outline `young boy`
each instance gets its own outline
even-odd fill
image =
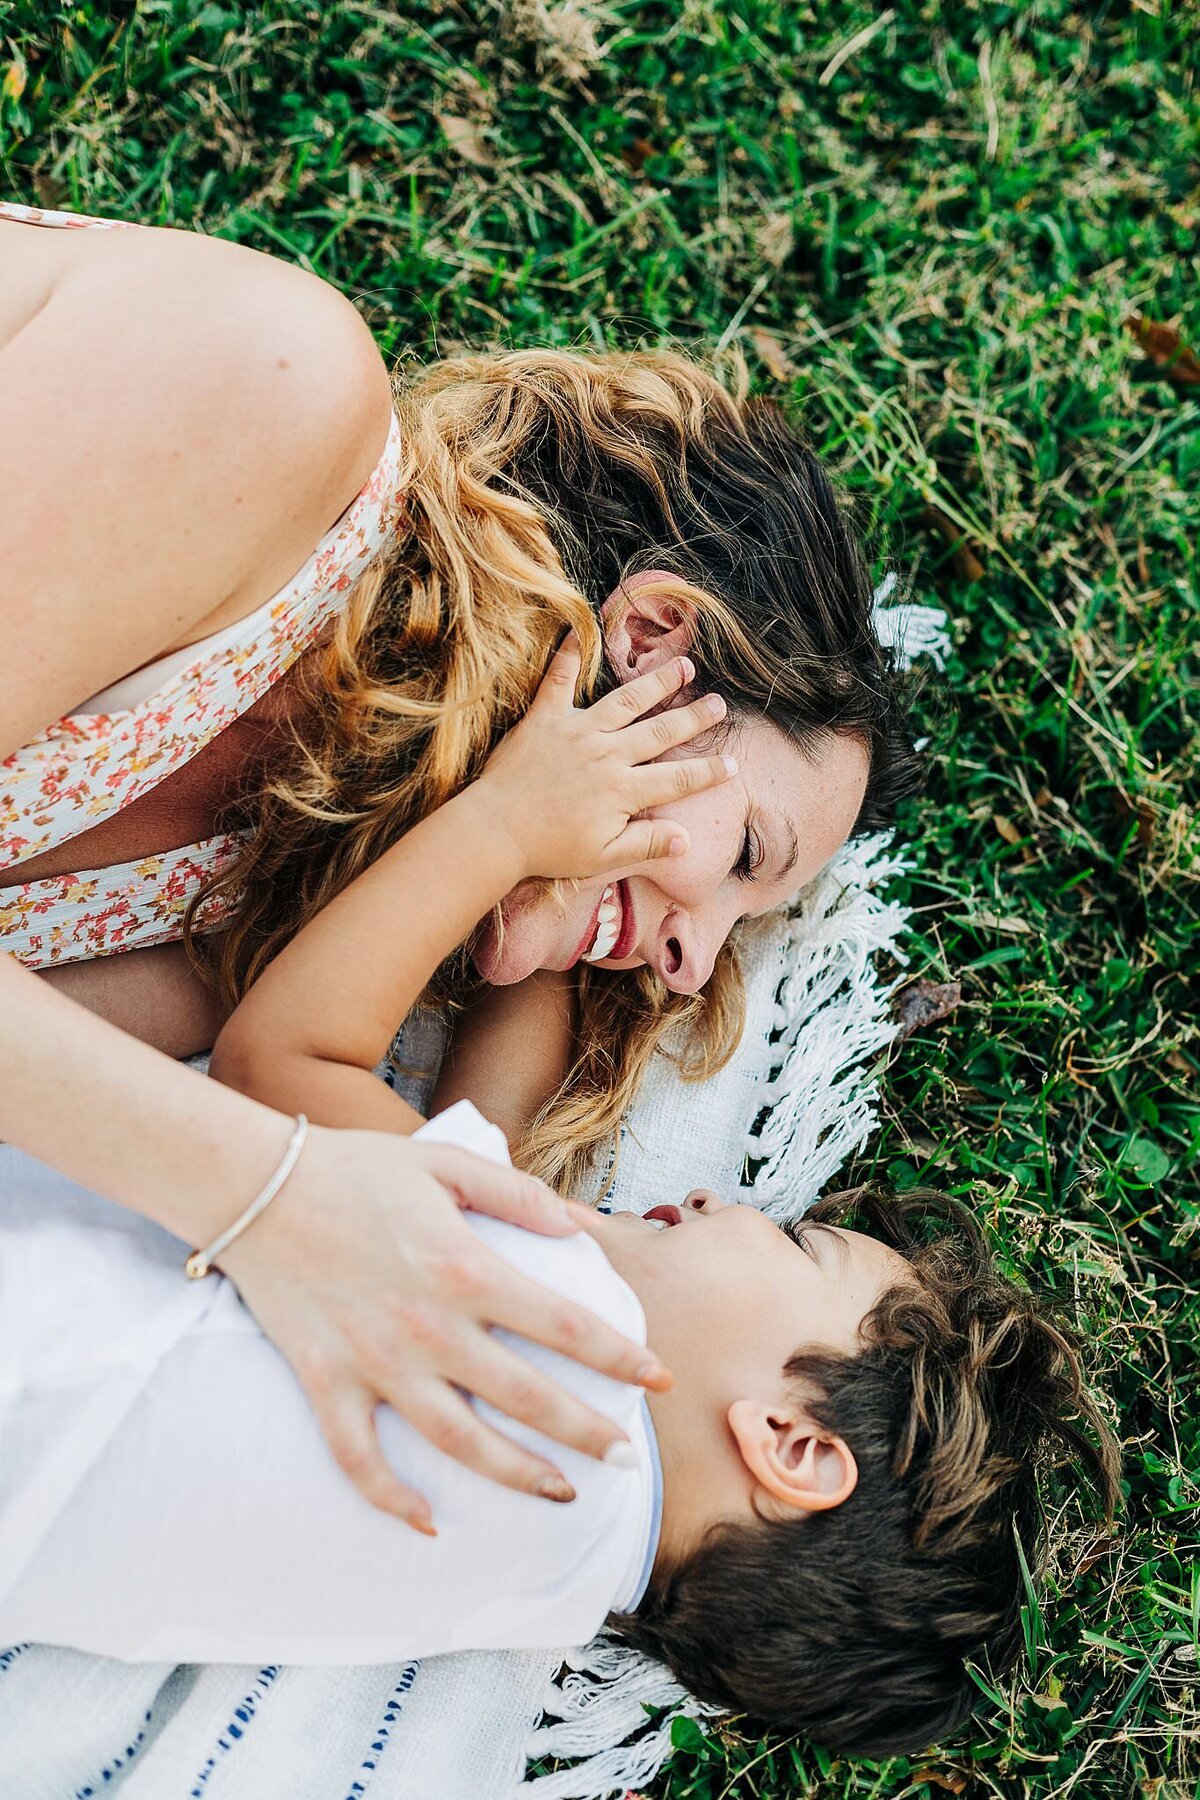
[[[182,1284],[177,1243],[152,1224],[56,1178],[0,1220],[0,1368],[0,1645],[28,1638],[136,1660],[374,1663],[464,1648],[566,1646],[588,1640],[610,1615],[623,1635],[664,1659],[696,1694],[850,1752],[916,1749],[962,1722],[973,1692],[964,1661],[987,1658],[999,1673],[1017,1646],[1022,1589],[1017,1535],[1033,1558],[1038,1514],[1034,1460],[1044,1442],[1072,1449],[1112,1499],[1112,1441],[1082,1389],[1075,1349],[1026,1292],[995,1276],[978,1233],[963,1216],[925,1241],[914,1203],[874,1203],[870,1236],[816,1215],[789,1231],[701,1189],[678,1205],[595,1219],[589,1233],[554,1239],[471,1214],[472,1228],[511,1265],[657,1348],[677,1374],[673,1391],[646,1396],[517,1337],[512,1350],[619,1423],[629,1442],[618,1466],[581,1456],[505,1419],[517,1440],[560,1459],[577,1499],[561,1508],[492,1484],[436,1450],[387,1408],[378,1415],[384,1454],[431,1501],[439,1535],[422,1538],[366,1504],[334,1464],[294,1375],[224,1279]],[[505,1161],[502,1135],[462,1102],[423,1130]]]

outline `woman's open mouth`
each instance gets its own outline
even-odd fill
[[[605,887],[587,935],[575,959],[595,963],[611,958],[622,960],[630,954],[636,934],[636,922],[627,884],[622,880]]]
[[[652,1223],[664,1229],[682,1225],[682,1210],[676,1205],[665,1204],[656,1206],[648,1210],[642,1217],[645,1222]]]

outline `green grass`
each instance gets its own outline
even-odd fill
[[[950,608],[959,641],[946,704],[930,719],[935,760],[929,797],[908,819],[919,934],[913,971],[964,984],[958,1013],[908,1040],[889,1071],[887,1125],[866,1167],[902,1183],[931,1178],[972,1199],[1010,1256],[1064,1296],[1088,1331],[1127,1441],[1128,1510],[1116,1536],[1100,1536],[1065,1496],[1045,1601],[1028,1609],[1026,1662],[986,1708],[971,1743],[879,1765],[847,1765],[803,1744],[689,1730],[656,1792],[673,1800],[1112,1796],[1191,1800],[1200,1794],[1200,1572],[1197,1565],[1200,1086],[1197,1082],[1196,543],[1200,395],[1150,366],[1124,324],[1136,309],[1200,343],[1195,0],[1086,5],[901,0],[882,14],[862,0],[660,5],[415,4],[50,6],[19,1],[0,17],[0,191],[15,198],[215,231],[302,261],[355,297],[388,353],[421,357],[480,342],[740,344],[764,388],[790,394],[921,595]],[[932,505],[965,534],[983,570],[977,580],[926,521]]]

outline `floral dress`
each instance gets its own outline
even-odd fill
[[[240,845],[236,837],[222,835],[115,866],[5,885],[23,862],[55,849],[131,805],[185,765],[268,693],[341,610],[350,588],[394,530],[399,516],[399,429],[394,416],[382,455],[362,491],[288,584],[251,615],[196,645],[196,656],[131,707],[69,714],[0,762],[0,950],[37,969],[179,939],[185,911],[203,881],[227,867]],[[141,229],[123,222],[0,203],[0,219],[59,228]],[[202,921],[209,926],[220,922],[214,908]]]

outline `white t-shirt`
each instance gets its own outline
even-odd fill
[[[333,1461],[296,1377],[223,1277],[189,1284],[180,1266],[187,1249],[169,1234],[7,1148],[0,1152],[0,1645],[31,1639],[135,1661],[378,1663],[461,1649],[567,1647],[588,1641],[610,1611],[630,1609],[641,1596],[657,1544],[660,1476],[643,1394],[523,1339],[499,1333],[514,1351],[624,1428],[638,1453],[636,1469],[611,1469],[473,1402],[481,1416],[559,1466],[578,1494],[564,1506],[501,1488],[442,1455],[388,1407],[376,1414],[382,1447],[397,1472],[430,1500],[439,1536],[428,1540],[368,1505]],[[635,1341],[645,1342],[645,1318],[636,1296],[586,1234],[555,1240],[471,1213],[470,1229],[517,1270],[592,1310]],[[503,1135],[462,1102],[418,1133],[507,1162]]]

